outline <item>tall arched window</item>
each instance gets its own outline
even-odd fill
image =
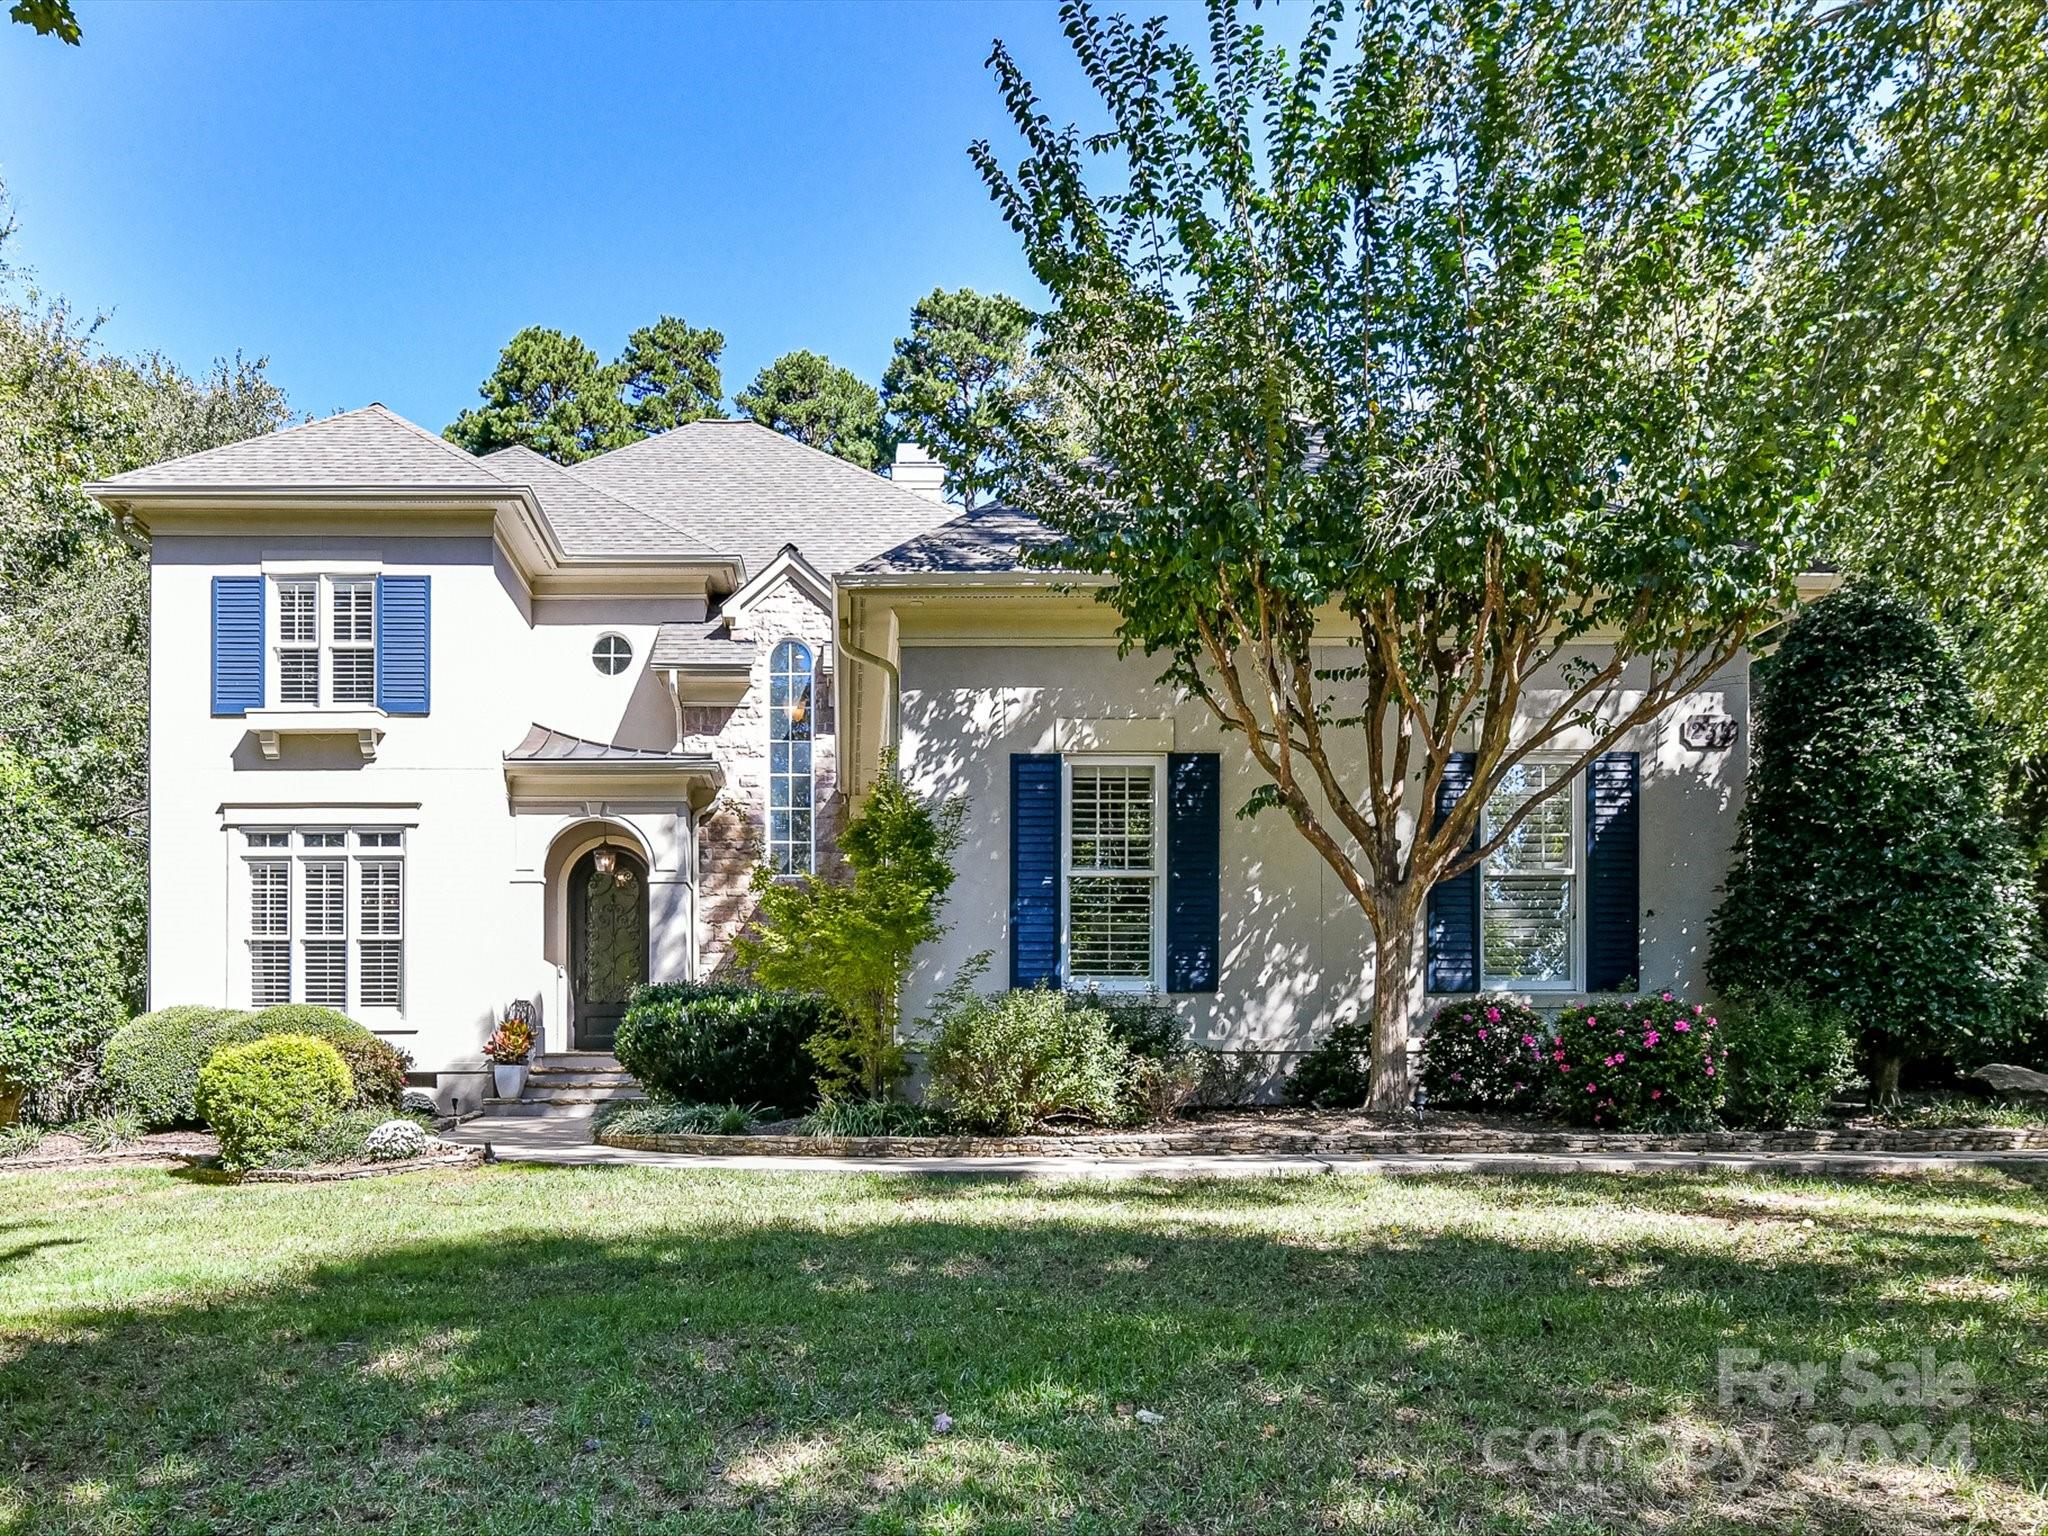
[[[768,862],[776,874],[808,874],[814,867],[813,817],[814,789],[812,757],[815,721],[812,654],[806,646],[792,639],[779,642],[771,656],[769,713],[770,737],[768,836]]]

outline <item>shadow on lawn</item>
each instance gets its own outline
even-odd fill
[[[1873,1496],[1850,1475],[1780,1467],[1743,1490],[1624,1467],[1607,1476],[1487,1470],[1476,1443],[1489,1427],[1563,1424],[1756,1426],[1759,1410],[1716,1400],[1716,1350],[1730,1344],[1788,1361],[1833,1360],[1851,1342],[1903,1359],[1925,1347],[1971,1364],[1985,1386],[1971,1412],[1983,1474],[2001,1500],[2048,1477],[2028,1398],[2043,1336],[1988,1289],[1954,1284],[1972,1265],[1958,1233],[1916,1225],[1910,1205],[1864,1224],[1883,1252],[1885,1288],[1858,1252],[1746,1254],[1662,1239],[1611,1246],[1559,1225],[1518,1242],[1451,1232],[1165,1229],[1118,1217],[1119,1201],[1160,1213],[1164,1189],[921,1182],[886,1192],[866,1225],[841,1225],[845,1207],[821,1201],[817,1221],[742,1222],[672,1206],[665,1222],[618,1237],[534,1234],[535,1206],[508,1212],[515,1231],[389,1246],[205,1304],[87,1314],[0,1356],[0,1531],[112,1527],[142,1529],[584,1530],[604,1520],[682,1530],[1234,1530],[1283,1532],[1373,1524],[1515,1530],[1751,1529],[1788,1523],[1873,1532],[1937,1528],[1956,1510],[1939,1473],[1934,1505]],[[1189,1210],[1253,1208],[1259,1185],[1171,1188]],[[1658,1208],[1705,1213],[1726,1189],[1658,1193]],[[435,1182],[423,1180],[421,1220],[433,1219]],[[563,1192],[603,1193],[596,1172]],[[1268,1206],[1301,1194],[1265,1185]]]

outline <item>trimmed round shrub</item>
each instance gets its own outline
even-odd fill
[[[1014,1134],[1057,1116],[1078,1116],[1105,1123],[1119,1118],[1131,1056],[1113,1036],[1107,1014],[1090,1003],[1042,988],[985,996],[953,998],[937,1018],[938,1032],[926,1055],[934,1095],[961,1123],[978,1130]]]
[[[1444,1005],[1430,1020],[1422,1045],[1422,1081],[1435,1106],[1522,1110],[1535,1106],[1544,1091],[1550,1046],[1550,1027],[1532,1008],[1507,995],[1485,994]]]
[[[1338,1024],[1313,1048],[1303,1055],[1286,1080],[1285,1093],[1290,1103],[1323,1109],[1356,1108],[1366,1103],[1370,1086],[1370,1052],[1371,1030],[1369,1021],[1359,1020]]]
[[[377,1036],[373,1031],[333,1009],[307,1004],[290,1004],[268,1007],[254,1016],[263,1034],[300,1033],[332,1044],[348,1066],[356,1086],[356,1107],[375,1109],[396,1109],[400,1105],[412,1059]]]
[[[1732,997],[1720,1012],[1723,1043],[1727,1050],[1726,1099],[1720,1115],[1726,1124],[1743,1128],[1772,1129],[1813,1124],[1823,1119],[1834,1096],[1856,1078],[1855,1037],[1848,1016],[1838,1009],[1789,992]]]
[[[1669,992],[1653,996],[1611,998],[1565,1010],[1559,1017],[1556,1038],[1552,1044],[1547,1097],[1559,1116],[1575,1123],[1615,1130],[1638,1126],[1689,1128],[1710,1124],[1724,1099],[1728,1050],[1720,1039],[1719,1020],[1700,1005],[1681,1003]]]
[[[375,1126],[364,1139],[363,1153],[371,1161],[397,1161],[422,1155],[427,1149],[430,1139],[425,1130],[414,1121],[407,1119],[392,1119]]]
[[[101,1048],[131,1011],[143,952],[142,862],[137,849],[75,826],[11,749],[0,745],[0,949],[0,1125],[22,1111],[43,1120],[65,1119],[87,1105],[93,1096]]]
[[[201,1069],[196,1096],[197,1110],[220,1139],[223,1164],[234,1171],[261,1166],[278,1159],[352,1106],[356,1088],[339,1053],[327,1042],[304,1034],[281,1034],[223,1048]]]
[[[194,1102],[200,1071],[221,1047],[256,1040],[263,1033],[252,1013],[202,1005],[179,1005],[135,1018],[115,1032],[102,1053],[102,1074],[115,1111],[130,1114],[151,1130],[191,1124],[200,1119]]]
[[[623,1066],[655,1096],[688,1103],[737,1103],[769,1106],[788,1116],[802,1113],[817,1101],[812,1062],[805,1043],[841,1017],[830,1003],[816,996],[727,983],[681,983],[646,984],[637,990],[618,1029],[614,1051]]]

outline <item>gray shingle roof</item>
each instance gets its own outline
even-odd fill
[[[498,478],[475,457],[377,404],[127,472],[103,482],[111,488],[199,486],[262,487],[485,487]]]
[[[659,626],[649,654],[649,665],[655,668],[718,669],[740,670],[750,668],[757,652],[754,643],[734,640],[724,618],[698,623],[667,623]]]
[[[699,421],[577,463],[572,474],[649,511],[673,518],[719,551],[744,557],[750,576],[764,569],[785,543],[795,543],[809,562],[827,576],[849,569],[945,520],[954,510],[898,487],[884,478],[749,421]]]
[[[705,559],[719,553],[674,521],[611,496],[551,460],[523,446],[511,446],[485,455],[476,462],[501,479],[530,488],[535,494],[566,553],[571,555],[644,557],[667,555],[690,559]]]
[[[1023,549],[1047,548],[1059,542],[1059,535],[1028,513],[1005,506],[989,506],[957,514],[952,520],[904,542],[856,567],[852,574],[995,573],[1025,569],[1019,557]]]
[[[684,759],[681,754],[655,749],[632,747],[595,741],[534,724],[518,746],[505,754],[506,762],[661,762],[696,761],[695,757]]]

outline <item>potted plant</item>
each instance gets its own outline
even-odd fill
[[[523,1093],[528,1074],[528,1060],[534,1045],[532,1025],[519,1017],[509,1017],[500,1024],[484,1046],[483,1056],[491,1063],[497,1098],[518,1100]]]

